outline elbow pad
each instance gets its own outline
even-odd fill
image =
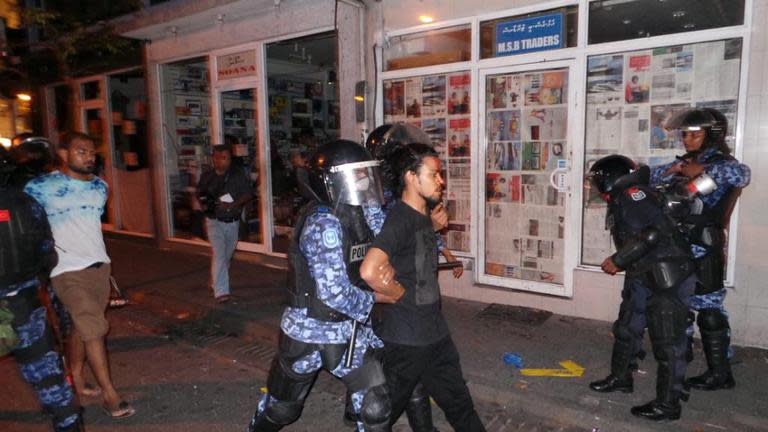
[[[634,240],[626,245],[613,256],[614,264],[620,268],[624,269],[641,258],[646,254],[659,242],[660,234],[658,230],[654,228],[646,228],[640,232]]]

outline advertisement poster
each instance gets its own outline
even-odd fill
[[[625,155],[635,160],[652,166],[668,162],[685,151],[676,132],[667,129],[667,122],[678,112],[695,107],[708,107],[720,110],[730,122],[726,141],[733,149],[734,139],[734,128],[737,118],[737,104],[742,45],[741,38],[693,44],[670,46],[638,51],[589,57],[587,75],[585,171],[602,156],[614,153]],[[597,266],[614,251],[609,234],[605,229],[605,204],[596,196],[585,196],[583,212],[582,263]]]
[[[472,149],[470,108],[471,102],[471,78],[469,72],[458,72],[383,81],[384,107],[384,123],[405,122],[411,124],[423,130],[430,138],[431,143],[441,159],[443,174],[446,183],[443,197],[448,211],[449,221],[447,229],[442,233],[447,246],[452,252],[471,253],[471,202],[472,196],[471,185]]]

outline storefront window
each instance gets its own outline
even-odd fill
[[[384,71],[394,70],[467,61],[471,60],[471,29],[470,24],[462,25],[393,37],[389,38],[389,44],[384,50]]]
[[[267,72],[269,116],[270,161],[273,217],[272,250],[287,254],[293,228],[302,205],[310,198],[297,181],[297,174],[310,154],[315,151],[318,145],[332,141],[339,136],[339,105],[336,64],[337,48],[337,35],[333,32],[272,43],[267,46]]]
[[[99,99],[101,95],[100,82],[99,80],[86,82],[81,84],[81,100],[90,100]]]
[[[443,234],[448,248],[454,251],[469,253],[471,240],[470,222],[471,218],[471,118],[470,114],[471,88],[471,77],[468,71],[446,74],[441,74],[384,81],[384,123],[406,122],[420,128],[430,136],[433,146],[440,156],[443,176],[446,182],[444,197],[446,201],[449,218],[449,225]]]
[[[745,0],[598,0],[589,3],[589,18],[588,41],[591,44],[640,38],[739,25],[744,23]]]
[[[506,17],[480,22],[480,55],[481,59],[528,53],[547,50],[577,46],[578,24],[578,5],[566,7],[511,17]]]
[[[589,57],[587,67],[587,81],[585,171],[599,158],[611,154],[621,154],[651,166],[665,163],[684,152],[682,144],[677,136],[664,129],[665,120],[683,109],[707,107],[718,109],[728,118],[729,126],[727,141],[732,148],[734,144],[734,128],[736,124],[742,48],[742,39],[735,39],[665,47]],[[605,203],[593,191],[584,194],[583,211],[582,264],[599,265],[613,250],[609,234],[605,228]]]
[[[162,125],[165,144],[169,196],[171,210],[172,236],[179,238],[200,239],[204,238],[204,217],[195,195],[196,186],[203,169],[211,168],[210,100],[208,65],[206,59],[199,58],[170,64],[163,65],[161,70],[163,105],[163,121]]]
[[[568,68],[550,69],[551,70],[509,73],[487,76],[485,84],[485,138],[485,201],[481,211],[485,222],[485,229],[481,242],[485,263],[484,274],[492,277],[558,284],[563,284],[564,267],[565,192],[554,187],[551,180],[554,171],[565,166],[567,146],[568,102]]]
[[[146,103],[144,95],[144,79],[142,71],[135,71],[111,76],[109,77],[111,126],[114,143],[115,159],[116,168],[132,171],[147,167],[146,117]]]

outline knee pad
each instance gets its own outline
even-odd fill
[[[269,394],[277,400],[290,402],[295,401],[302,401],[307,395],[316,375],[317,374],[298,374],[292,370],[290,365],[286,364],[285,360],[278,355],[273,360],[268,379],[267,386]]]
[[[697,322],[702,332],[718,332],[729,328],[728,318],[718,309],[703,309],[699,311]]]
[[[264,414],[268,420],[274,424],[283,426],[295,422],[300,416],[303,409],[303,400],[297,401],[288,401],[272,400],[267,403]]]
[[[381,385],[370,388],[363,398],[360,414],[360,418],[364,425],[369,426],[388,424],[391,411],[391,402],[385,385]]]
[[[688,314],[688,310],[683,303],[670,296],[656,294],[647,307],[647,322],[650,337],[654,345],[670,345],[680,341],[684,337],[687,326]]]
[[[624,323],[620,321],[616,321],[613,325],[612,329],[614,336],[616,340],[624,342],[628,342],[632,339],[632,335],[628,327]]]

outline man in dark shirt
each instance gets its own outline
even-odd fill
[[[432,148],[423,144],[410,144],[392,154],[390,163],[399,180],[398,192],[401,198],[390,211],[381,232],[374,241],[361,267],[361,275],[372,288],[400,284],[405,290],[405,295],[396,303],[382,308],[382,320],[376,325],[375,332],[385,342],[384,353],[385,373],[392,403],[391,423],[395,422],[403,411],[416,384],[420,381],[442,410],[456,431],[481,431],[485,430],[474,408],[471,396],[463,378],[458,354],[441,311],[440,296],[437,274],[438,250],[428,206],[438,204],[441,198],[444,182],[440,174],[440,161]],[[396,280],[381,278],[382,269],[392,266],[396,273]]]
[[[230,301],[229,272],[230,262],[238,240],[239,223],[243,205],[249,201],[253,196],[250,184],[242,169],[232,166],[231,151],[227,145],[214,146],[213,153],[214,169],[203,174],[197,186],[197,193],[205,213],[208,238],[213,249],[210,281],[216,300],[221,303]]]

